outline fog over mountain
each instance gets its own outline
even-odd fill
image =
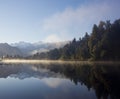
[[[25,42],[21,41],[22,42],[14,43],[10,44],[11,46],[19,48],[24,55],[24,56],[36,54],[37,53],[46,52],[55,48],[60,48],[67,44],[68,43],[70,42],[68,41],[59,42],[49,43],[43,42],[41,41],[34,43]]]

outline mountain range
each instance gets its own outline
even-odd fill
[[[13,47],[6,43],[0,43],[0,57],[7,56],[7,55],[12,56],[16,56],[17,55],[22,56],[23,55],[21,51],[19,51],[21,50],[16,47]]]
[[[21,41],[21,42],[9,44],[5,43],[0,43],[0,57],[3,56],[8,56],[6,55],[10,56],[14,56],[17,55],[22,56],[26,56],[33,55],[37,53],[46,52],[53,49],[57,48],[61,48],[62,47],[68,43],[70,42],[68,41],[60,42],[50,43],[46,43],[41,41],[39,42],[33,43],[25,42]]]

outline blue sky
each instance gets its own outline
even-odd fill
[[[54,42],[59,41],[72,40],[75,36],[78,40],[79,37],[83,37],[85,33],[86,32],[91,33],[92,28],[93,24],[98,24],[100,20],[111,20],[112,23],[116,19],[120,18],[120,9],[119,11],[120,4],[120,0],[0,0],[0,43],[4,42],[11,43],[22,41],[31,42],[43,41],[48,42]]]

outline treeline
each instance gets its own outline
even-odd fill
[[[59,59],[68,60],[120,60],[120,18],[113,23],[111,25],[110,21],[105,21],[107,22],[101,21],[99,24],[99,25],[94,24],[92,31],[92,32],[89,36],[87,32],[84,37],[77,40],[74,38],[70,43],[66,45],[62,48],[58,49],[55,49],[45,53],[38,53],[33,56],[31,56],[31,58],[40,59],[51,59],[55,60]]]

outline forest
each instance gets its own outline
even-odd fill
[[[109,21],[103,22],[105,21],[100,21],[99,25],[94,24],[92,29],[92,33],[88,34],[87,31],[84,36],[84,37],[78,39],[77,41],[75,37],[70,43],[65,45],[63,48],[50,50],[49,52],[39,53],[38,53],[34,55],[29,57],[29,58],[36,59],[42,59],[61,60],[82,60],[80,61],[89,60],[108,60],[112,60],[116,61],[120,60],[120,19],[117,20],[116,20],[112,23]]]

